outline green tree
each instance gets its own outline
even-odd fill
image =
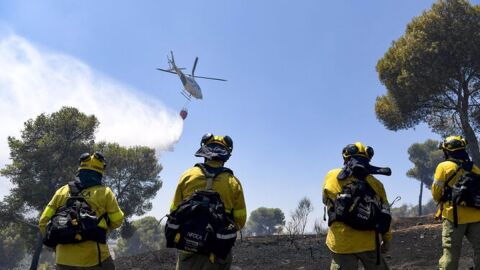
[[[281,232],[285,223],[285,216],[283,212],[278,208],[272,208],[260,207],[251,212],[250,217],[247,223],[247,230],[249,234],[254,234],[258,236],[263,235],[270,235]]]
[[[427,11],[412,20],[407,26],[405,34],[396,40],[377,64],[377,69],[381,81],[387,88],[387,94],[377,97],[375,108],[377,117],[388,129],[395,130],[406,129],[414,127],[421,122],[428,124],[433,131],[444,136],[453,133],[463,134],[469,142],[468,150],[476,163],[480,164],[480,152],[476,134],[480,129],[480,6],[472,6],[467,0],[439,0]]]
[[[126,148],[114,143],[108,143],[102,142],[94,146],[96,149],[102,152],[107,160],[107,167],[105,172],[104,183],[111,188],[117,196],[117,200],[125,216],[126,220],[134,215],[139,216],[143,215],[152,208],[151,198],[152,200],[158,191],[162,186],[162,182],[158,176],[162,168],[155,155],[155,150],[147,147],[138,146]],[[122,236],[128,238],[129,234],[133,233],[131,226],[127,220],[122,228]]]
[[[438,148],[439,142],[434,140],[428,140],[423,143],[415,143],[410,146],[408,150],[409,155],[409,159],[415,166],[407,171],[407,176],[416,179],[420,181],[420,187],[418,209],[418,216],[422,215],[422,204],[423,188],[424,184],[429,190],[433,182],[433,177],[435,170],[436,166],[443,160],[443,152]]]
[[[127,256],[158,250],[165,246],[165,239],[163,235],[163,229],[158,220],[150,216],[148,216],[132,222],[132,227],[134,228],[134,232],[131,237],[127,238],[120,238],[117,243],[117,247],[115,248],[115,252],[117,256]]]
[[[99,123],[95,116],[87,116],[74,108],[64,107],[59,111],[49,115],[42,114],[24,123],[24,128],[21,132],[21,138],[8,137],[8,144],[10,148],[10,157],[12,162],[0,171],[0,175],[8,178],[13,185],[11,192],[4,200],[7,205],[8,212],[14,220],[22,224],[29,224],[36,223],[36,216],[44,209],[57,188],[71,180],[75,172],[79,155],[93,146],[94,132]],[[37,232],[30,235],[24,235],[28,243],[36,243],[29,247],[34,252],[31,269],[36,269],[42,246],[42,241]]]
[[[17,266],[18,263],[23,259],[26,254],[26,246],[21,232],[16,227],[14,223],[10,223],[8,226],[4,226],[0,227],[0,269],[11,269]]]
[[[94,115],[87,116],[75,108],[64,107],[50,115],[42,114],[25,122],[24,128],[21,132],[21,138],[9,137],[8,141],[12,163],[0,170],[0,175],[4,176],[9,179],[13,186],[10,193],[1,204],[0,217],[5,217],[24,227],[26,232],[23,237],[28,239],[27,243],[36,243],[29,248],[34,252],[32,260],[31,269],[37,269],[38,260],[42,247],[42,243],[34,224],[38,222],[38,216],[47,204],[57,189],[73,179],[78,167],[78,157],[85,152],[91,152],[95,149],[105,151],[108,165],[105,173],[104,182],[111,187],[119,196],[120,207],[124,210],[127,218],[136,215],[140,215],[151,209],[151,199],[161,187],[161,182],[158,177],[161,168],[156,159],[154,149],[139,146],[128,148],[105,142],[94,145],[94,134],[99,123]]]

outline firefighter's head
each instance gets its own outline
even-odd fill
[[[369,161],[371,160],[374,154],[374,151],[372,147],[368,146],[366,146],[360,142],[357,142],[353,144],[349,144],[343,148],[342,153],[343,158],[345,162],[349,160],[352,157],[361,157],[366,158],[368,162]]]
[[[443,150],[448,152],[452,152],[460,150],[465,150],[466,148],[467,142],[463,137],[458,135],[453,135],[455,136],[449,136],[444,139],[440,144],[439,148]]]
[[[440,144],[439,147],[444,153],[446,159],[453,158],[451,159],[465,160],[469,160],[469,157],[467,151],[466,153],[466,148],[467,142],[462,136],[458,135],[452,135],[454,136],[449,136],[444,139]]]
[[[233,148],[233,141],[230,136],[223,136],[213,135],[212,133],[208,133],[202,136],[200,145],[200,149],[196,152],[195,156],[199,157],[203,157],[207,160],[218,160],[224,162],[228,160],[231,155]]]
[[[86,170],[90,171],[94,171],[100,174],[101,175],[103,175],[106,167],[106,162],[104,157],[102,153],[98,152],[92,153],[94,154],[86,153],[82,154],[79,159],[79,163],[78,172],[80,172]]]

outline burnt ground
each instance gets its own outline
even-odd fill
[[[314,236],[310,235],[290,241],[287,236],[250,237],[237,241],[233,251],[234,256],[232,270],[258,269],[269,270],[296,269],[300,270],[317,269],[329,269],[330,257],[330,252],[324,243],[325,235]],[[385,255],[391,269],[406,270],[420,269],[424,270],[437,269],[437,264],[442,252],[441,245],[441,223],[433,221],[431,216],[404,218],[395,220],[393,227],[393,237],[392,250]],[[118,270],[163,269],[175,269],[176,255],[176,249],[164,249],[130,257],[116,258],[116,265]],[[469,243],[465,239],[459,269],[469,269],[473,264],[471,258],[473,254]]]

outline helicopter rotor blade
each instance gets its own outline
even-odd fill
[[[191,76],[194,77],[195,77],[194,74],[198,60],[198,57],[196,57],[194,63],[192,70]]]
[[[204,79],[215,80],[222,81],[226,81],[228,80],[217,78],[208,77],[198,76],[191,76],[189,77],[198,78]]]
[[[177,73],[170,70],[165,69],[157,68],[157,70],[169,73],[176,74],[177,74]]]

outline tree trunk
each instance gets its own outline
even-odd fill
[[[42,236],[40,236],[35,247],[34,254],[33,252],[32,259],[30,269],[31,270],[37,270],[39,261],[39,259],[43,246],[43,240]]]
[[[464,74],[461,81],[463,93],[463,97],[459,96],[461,107],[459,114],[460,121],[461,127],[464,133],[464,135],[468,143],[467,145],[467,149],[471,157],[471,158],[475,165],[480,166],[480,151],[478,141],[474,131],[471,125],[468,112],[469,106],[469,94],[468,84],[462,79],[466,76]]]
[[[465,137],[468,143],[467,146],[468,152],[470,153],[472,161],[473,161],[475,165],[480,166],[480,153],[477,138],[473,130],[469,124],[467,130],[464,130],[465,134]]]
[[[421,216],[422,214],[422,204],[423,188],[423,182],[421,179],[420,184],[419,200],[418,209],[418,216]]]

